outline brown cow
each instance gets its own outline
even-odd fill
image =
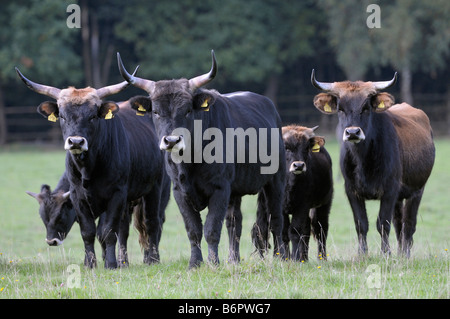
[[[425,186],[434,164],[435,152],[432,131],[428,117],[424,112],[405,103],[394,105],[394,99],[390,94],[378,91],[387,88],[396,82],[397,73],[391,81],[379,82],[343,82],[325,83],[316,81],[313,69],[311,80],[314,86],[326,92],[318,94],[314,99],[314,106],[326,114],[338,113],[339,119],[338,128],[344,142],[341,147],[340,162],[341,170],[345,180],[345,190],[353,211],[356,229],[359,239],[359,249],[362,254],[367,252],[366,236],[368,229],[368,223],[365,205],[365,199],[380,199],[380,209],[377,221],[377,228],[381,236],[381,251],[390,253],[388,238],[392,219],[393,219],[400,251],[409,257],[416,225],[417,212]]]

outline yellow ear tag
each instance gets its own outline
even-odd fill
[[[320,147],[319,143],[316,142],[312,148],[312,152],[318,152],[320,151]]]
[[[138,106],[138,111],[142,112],[146,112],[146,109],[140,104],[138,104],[139,108]]]
[[[385,108],[384,102],[382,100],[381,102],[378,106],[378,108],[383,109]]]
[[[108,120],[113,118],[114,116],[111,109],[110,108],[108,112],[105,116],[105,119]]]
[[[332,110],[328,103],[326,103],[324,107],[324,111],[330,113],[332,112]]]
[[[54,113],[55,112],[51,113],[48,117],[48,121],[56,122],[57,118]]]
[[[209,107],[208,103],[209,101],[210,100],[206,99],[201,106],[201,108],[208,108],[206,109],[205,110],[205,111],[209,111]]]

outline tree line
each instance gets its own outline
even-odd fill
[[[124,1],[52,0],[8,0],[3,2],[0,18],[2,29],[0,35],[0,144],[6,141],[4,108],[20,105],[38,105],[43,99],[31,92],[21,83],[14,71],[16,65],[30,79],[54,86],[99,87],[122,81],[117,69],[116,52],[120,52],[129,69],[140,63],[139,76],[155,80],[195,76],[210,69],[210,49],[215,50],[219,66],[219,75],[214,82],[214,88],[224,93],[236,90],[250,90],[267,95],[275,101],[280,95],[316,93],[309,81],[312,67],[316,70],[316,77],[322,81],[359,80],[389,80],[395,71],[399,72],[399,94],[402,100],[411,103],[415,92],[450,94],[450,85],[448,80],[450,45],[450,2],[446,0],[421,1],[417,0],[374,1],[332,0],[281,1],[273,0],[202,0],[163,1],[133,0]],[[76,3],[80,8],[78,17],[67,7]],[[79,17],[80,27],[74,27],[68,22]],[[126,99],[131,92],[142,93],[131,90],[120,97]],[[279,108],[283,108],[283,103],[277,103]]]

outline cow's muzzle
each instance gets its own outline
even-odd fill
[[[71,136],[66,139],[65,143],[64,148],[69,151],[73,154],[79,154],[83,152],[88,151],[88,144],[87,140],[83,137],[77,136]]]
[[[185,147],[185,144],[183,136],[171,135],[169,136],[163,136],[160,143],[160,148],[161,150],[165,150],[170,152],[179,151],[184,151]]]
[[[363,131],[360,127],[346,127],[343,134],[343,140],[344,142],[347,141],[355,144],[360,142],[364,140],[365,139],[365,135]]]
[[[301,161],[295,161],[290,164],[289,172],[290,172],[297,175],[304,173],[306,170],[306,166],[305,162]]]
[[[51,246],[58,246],[62,244],[63,242],[63,241],[57,238],[49,239],[45,238],[47,239],[45,239],[48,245]]]

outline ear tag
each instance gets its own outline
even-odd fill
[[[384,109],[385,107],[384,103],[382,100],[378,106],[379,109]]]
[[[56,122],[57,118],[54,113],[55,112],[51,113],[48,117],[48,121],[55,122]]]
[[[319,143],[316,142],[312,148],[312,152],[318,152],[320,151],[320,147]]]
[[[206,99],[201,106],[201,108],[207,108],[203,111],[209,111],[209,107],[208,103],[209,101],[210,100]]]
[[[137,105],[139,106],[137,110],[141,112],[146,112],[146,109],[140,104]]]
[[[111,109],[109,109],[107,114],[105,115],[105,119],[108,120],[113,118],[114,116]]]
[[[330,113],[332,112],[332,110],[328,103],[326,103],[324,107],[324,111]]]
[[[137,110],[136,115],[141,116],[145,116],[145,113],[143,113],[138,111]]]

